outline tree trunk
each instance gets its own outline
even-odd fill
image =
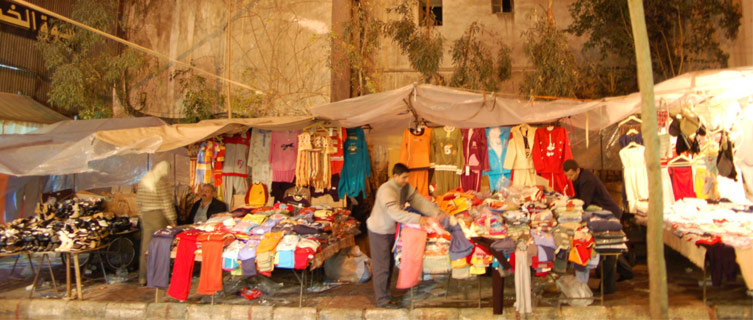
[[[635,45],[638,79],[642,103],[642,132],[645,144],[645,159],[647,168],[649,188],[649,205],[647,239],[650,300],[650,318],[655,319],[668,319],[668,303],[663,241],[663,201],[659,157],[659,144],[654,93],[654,87],[650,51],[645,21],[643,4],[641,0],[628,0]]]

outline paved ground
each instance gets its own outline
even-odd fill
[[[218,295],[215,302],[219,304],[298,307],[299,289],[295,275],[291,271],[278,270],[271,278],[257,277],[245,280],[226,277],[224,293]],[[414,291],[414,307],[478,307],[478,297],[481,292],[482,307],[491,307],[491,276],[480,276],[478,280],[450,281],[448,290],[446,279],[426,281]],[[135,272],[130,274],[127,282],[105,284],[100,269],[93,266],[97,263],[91,263],[86,268],[83,293],[87,301],[155,302],[155,290],[137,285]],[[701,288],[698,283],[703,273],[683,257],[667,248],[668,282],[670,305],[674,307],[687,306],[703,306]],[[362,284],[344,284],[319,293],[309,293],[305,288],[303,294],[303,306],[320,309],[353,306],[361,308],[374,308],[371,282]],[[0,258],[0,298],[11,299],[27,298],[33,278],[27,259],[22,256],[12,275],[10,273],[14,258]],[[618,292],[605,297],[604,305],[608,307],[637,305],[648,306],[648,274],[645,263],[639,260],[634,269],[637,278],[618,283]],[[746,290],[740,277],[736,282],[708,288],[708,306],[737,305],[749,306],[753,304],[753,298],[746,295]],[[58,296],[53,292],[46,265],[40,279],[42,291],[34,294],[34,298],[61,298],[64,290],[65,271],[59,257],[53,260],[53,268],[60,291]],[[542,299],[534,299],[537,306],[555,306],[557,294],[552,279],[535,279],[534,291],[539,292]],[[253,287],[269,293],[262,298],[251,302],[234,294],[242,287]],[[506,280],[505,307],[511,307],[514,302],[514,280]],[[192,293],[187,302],[197,304],[208,304],[212,299]],[[404,306],[410,306],[410,291],[395,290],[392,294],[403,297]],[[324,277],[322,273],[315,273],[313,283],[321,284]],[[597,289],[598,280],[594,274],[590,284]],[[179,302],[163,295],[162,302]],[[34,257],[34,266],[38,267],[41,257]],[[198,277],[193,278],[193,293],[198,283]],[[111,282],[117,278],[114,274],[108,273]],[[467,302],[450,302],[446,300],[467,300]]]

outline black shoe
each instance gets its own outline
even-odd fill
[[[615,293],[616,290],[605,290],[604,295],[607,295]],[[601,289],[598,289],[594,291],[593,294],[595,296],[601,295]]]
[[[390,309],[398,309],[402,308],[398,305],[390,303],[386,303],[388,304],[378,305],[377,304],[377,308]]]
[[[621,275],[620,275],[616,281],[619,282],[625,281],[626,280],[630,280],[634,278],[634,276],[625,277]]]

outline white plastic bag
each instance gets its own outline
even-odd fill
[[[588,286],[589,285],[577,281],[576,277],[572,275],[565,275],[556,281],[556,286],[566,298],[593,298],[593,293]],[[579,299],[575,300],[565,300],[566,303],[573,306],[587,306],[593,303],[593,300],[583,299]]]
[[[372,272],[371,267],[371,259],[360,251],[359,246],[354,246],[350,248],[341,250],[339,253],[329,259],[325,260],[324,265],[325,273],[328,279],[333,281],[355,283],[363,283],[369,280]]]

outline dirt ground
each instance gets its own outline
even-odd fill
[[[298,306],[301,288],[297,279],[300,275],[287,270],[276,270],[271,278],[260,276],[243,279],[226,276],[224,291],[215,296],[215,303],[286,306]],[[443,278],[423,282],[413,292],[414,307],[478,307],[478,298],[480,292],[482,307],[491,307],[491,276],[487,275],[476,279],[459,281]],[[111,271],[107,272],[110,283],[105,283],[98,261],[94,258],[84,269],[83,295],[86,300],[102,301],[145,302],[155,301],[155,290],[138,284],[136,272],[132,272],[126,277],[119,278]],[[322,308],[368,308],[374,306],[373,291],[370,282],[359,284],[335,284],[330,288],[321,292],[308,292],[327,288],[323,271],[316,271],[306,279],[307,287],[302,290],[302,306]],[[702,305],[702,287],[698,284],[704,273],[679,254],[666,247],[668,286],[670,306]],[[604,306],[628,305],[649,305],[648,273],[643,252],[639,246],[633,251],[637,253],[634,279],[618,282],[616,293],[605,296]],[[26,256],[22,256],[13,270],[15,257],[0,258],[0,298],[29,298],[33,275]],[[708,305],[739,304],[750,304],[752,298],[747,295],[741,276],[736,281],[723,283],[720,287],[708,287]],[[46,263],[40,276],[40,291],[33,294],[35,298],[61,298],[65,290],[65,267],[59,256],[54,256],[52,266],[59,292],[55,295]],[[532,288],[535,293],[534,305],[556,305],[559,294],[552,279],[533,278]],[[199,273],[196,272],[192,282],[193,287],[186,303],[211,303],[211,297],[195,294]],[[257,288],[266,293],[262,298],[249,301],[236,294],[243,287]],[[505,283],[505,306],[512,306],[515,300],[514,280],[510,276]],[[394,290],[393,295],[403,298],[403,306],[410,307],[411,290]],[[598,288],[598,273],[592,272],[590,286],[594,289]],[[42,257],[33,255],[34,267],[38,269]],[[166,297],[163,290],[160,296],[162,301],[177,302],[172,297]],[[125,282],[116,283],[118,279]]]

